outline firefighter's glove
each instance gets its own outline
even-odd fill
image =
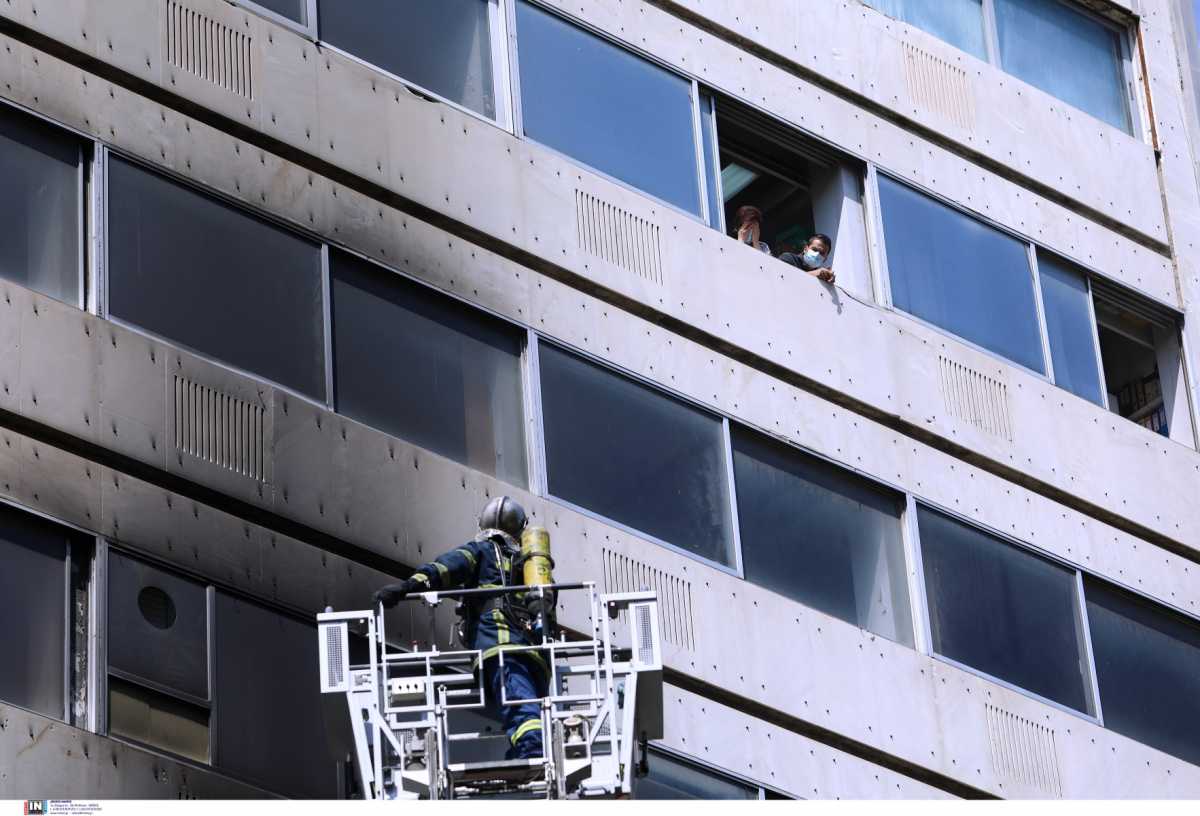
[[[409,579],[400,582],[384,586],[374,593],[374,604],[381,604],[386,608],[391,608],[408,595],[425,589],[425,585],[420,582]]]

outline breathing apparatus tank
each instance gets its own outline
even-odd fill
[[[521,532],[521,551],[520,558],[523,564],[523,583],[532,586],[553,584],[552,563],[549,532],[541,526],[529,525]],[[532,591],[526,594],[525,605],[531,616],[530,625],[534,634],[540,636],[544,634],[549,637],[553,637],[554,615],[556,603],[555,592],[546,590],[542,596]]]

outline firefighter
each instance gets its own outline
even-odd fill
[[[526,759],[543,756],[541,709],[539,703],[499,706],[502,688],[508,700],[547,697],[550,671],[541,654],[531,651],[506,654],[502,673],[497,655],[503,648],[540,642],[540,633],[532,626],[542,618],[522,614],[521,601],[509,593],[464,603],[464,645],[481,651],[484,686],[492,707],[498,707],[510,744],[507,758]],[[520,538],[528,520],[524,509],[514,499],[504,496],[489,500],[479,518],[479,533],[470,541],[421,566],[405,581],[384,586],[375,593],[375,602],[390,608],[407,595],[424,591],[521,585]]]

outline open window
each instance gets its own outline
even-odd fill
[[[845,285],[860,284],[865,292],[871,287],[866,272],[861,167],[798,130],[727,97],[704,91],[701,95],[701,115],[709,225],[735,238],[738,230],[737,212],[744,206],[754,206],[762,212],[760,240],[774,257],[802,252],[808,237],[821,232],[834,239],[830,262],[836,257],[839,281]]]
[[[1087,273],[1064,260],[1039,249],[1038,262],[1054,380],[1060,386],[1140,425],[1191,447],[1194,443],[1183,374],[1178,316],[1168,308]]]

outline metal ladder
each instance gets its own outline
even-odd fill
[[[543,640],[535,646],[508,646],[497,658],[503,663],[522,651],[537,652],[550,668],[549,696],[530,700],[500,699],[499,706],[536,703],[541,707],[544,757],[525,760],[461,760],[465,748],[477,754],[486,742],[503,738],[477,730],[457,731],[450,725],[454,713],[486,709],[479,650],[401,650],[387,645],[383,609],[318,614],[321,691],[327,707],[327,728],[339,756],[353,756],[360,795],[370,799],[449,799],[488,796],[555,798],[617,797],[630,795],[636,746],[662,736],[662,669],[657,595],[652,591],[599,594],[594,582],[419,593],[405,600],[427,605],[431,615],[442,600],[525,592],[585,592],[592,636]],[[351,664],[351,638],[355,635],[366,639],[368,662]],[[625,610],[623,632],[612,625]]]

